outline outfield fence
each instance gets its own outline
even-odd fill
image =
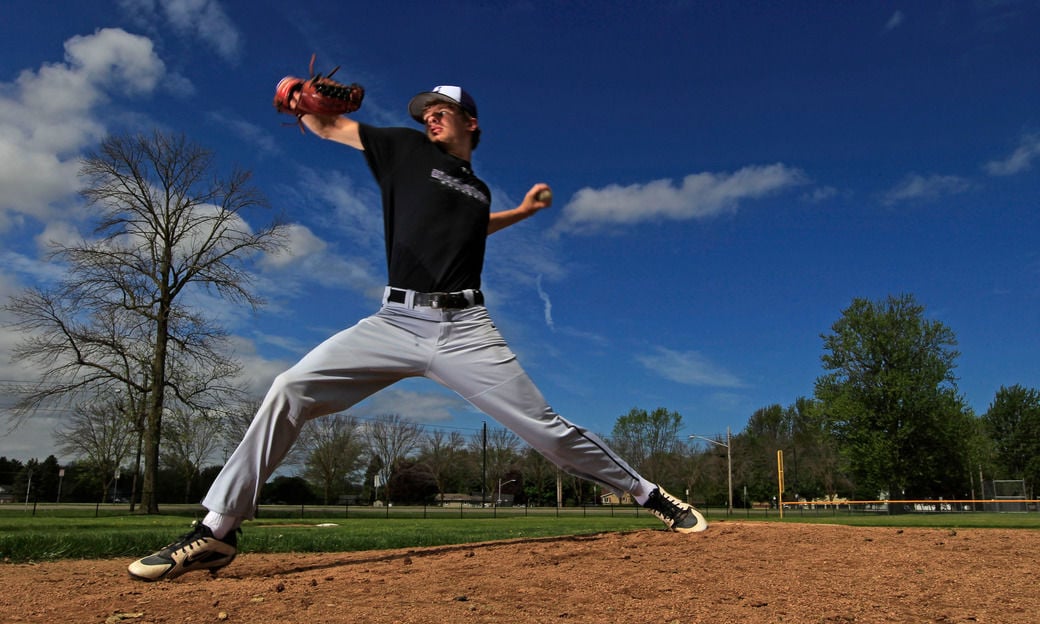
[[[546,516],[567,517],[652,517],[648,511],[637,505],[591,505],[547,507],[484,506],[460,504],[413,506],[368,506],[364,505],[312,506],[260,505],[258,517],[283,518],[287,517],[400,518],[480,518]],[[800,516],[929,514],[1012,513],[1036,513],[1040,507],[1040,500],[974,499],[941,500],[923,499],[919,500],[859,500],[819,502],[800,501],[783,503],[783,511],[776,507],[733,508],[695,504],[708,518],[737,517],[766,517],[792,514]]]
[[[446,518],[463,519],[535,517],[637,517],[654,518],[647,510],[637,505],[586,505],[553,507],[489,506],[454,504],[403,505],[259,505],[257,519],[429,519]],[[1040,499],[960,499],[946,500],[922,499],[907,500],[784,501],[781,509],[773,505],[757,505],[753,507],[728,509],[724,506],[712,506],[693,502],[709,519],[735,518],[806,517],[931,514],[1014,513],[1034,514],[1040,511]],[[6,516],[16,514],[58,516],[118,516],[142,513],[139,508],[132,512],[127,503],[75,504],[34,503],[27,505],[1,505],[0,509]],[[159,506],[162,514],[200,517],[207,512],[200,504],[164,504]]]
[[[813,514],[821,515],[832,514],[915,514],[998,512],[1009,513],[1036,513],[1040,508],[1040,500],[1020,498],[998,498],[996,499],[941,499],[895,500],[808,501],[783,502],[784,512],[804,515]]]

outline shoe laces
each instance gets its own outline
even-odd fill
[[[198,541],[208,536],[203,533],[204,526],[201,523],[195,522],[191,531],[187,532],[165,548],[171,552],[187,551],[195,548]]]
[[[669,519],[674,520],[682,516],[686,510],[678,503],[669,496],[665,495],[657,488],[650,496],[647,502],[650,509],[657,511]]]

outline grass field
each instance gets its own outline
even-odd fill
[[[262,507],[259,518],[245,523],[240,552],[335,552],[431,546],[511,539],[586,534],[662,527],[659,521],[636,507],[603,508],[473,509],[426,507],[334,507],[322,508]],[[152,552],[190,529],[190,521],[203,513],[199,506],[163,506],[164,515],[148,516],[128,513],[124,505],[40,505],[35,508],[12,505],[0,508],[0,561],[13,563],[62,559],[131,558]],[[1040,529],[1040,513],[946,513],[893,515],[840,513],[799,510],[786,511],[782,520],[776,511],[738,511],[727,517],[725,509],[708,509],[709,521],[738,521],[843,524],[865,526]]]

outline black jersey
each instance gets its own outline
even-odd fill
[[[433,143],[421,132],[406,128],[379,128],[361,124],[360,133],[366,159],[382,193],[389,286],[425,292],[449,292],[480,287],[490,209],[490,192],[486,184],[474,175],[468,162],[449,154]]]

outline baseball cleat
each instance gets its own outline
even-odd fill
[[[690,505],[669,494],[658,486],[653,491],[643,506],[667,525],[673,531],[684,533],[702,532],[708,528],[707,522],[703,516]]]
[[[149,582],[175,578],[187,572],[198,570],[208,570],[215,572],[232,562],[237,553],[237,531],[233,531],[222,539],[215,538],[210,528],[199,522],[192,531],[155,553],[133,562],[128,567],[129,574],[133,579]]]

